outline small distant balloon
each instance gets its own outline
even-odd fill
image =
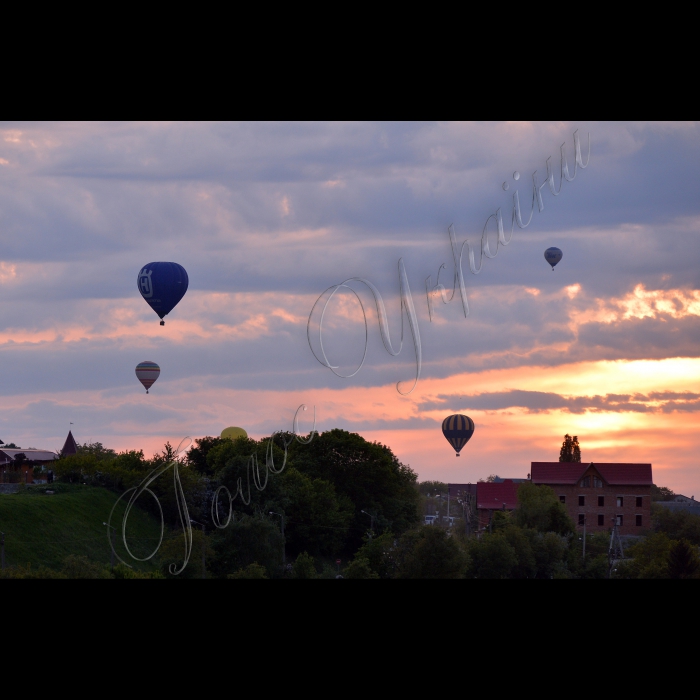
[[[545,251],[544,256],[546,260],[551,266],[553,272],[555,266],[560,262],[563,256],[562,252],[559,248],[555,247],[550,247]]]
[[[456,452],[456,456],[460,457],[460,452],[473,435],[475,427],[474,422],[467,416],[456,414],[443,419],[442,430],[445,437]]]
[[[159,377],[160,372],[160,368],[157,363],[150,361],[145,361],[137,364],[135,371],[137,377],[142,384],[146,389],[146,393],[149,394],[149,389]]]
[[[247,432],[243,428],[237,427],[231,426],[233,427],[228,427],[223,430],[220,436],[222,439],[227,438],[232,440],[236,440],[237,438],[242,437],[247,438],[248,436]]]
[[[164,325],[163,317],[169,313],[176,306],[186,293],[189,282],[187,273],[182,265],[172,262],[151,262],[144,266],[138,274],[137,283],[138,289],[144,299],[161,319],[160,325]]]

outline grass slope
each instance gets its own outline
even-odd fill
[[[45,493],[46,487],[30,487],[19,493],[0,495],[0,531],[5,532],[5,554],[6,566],[31,564],[34,569],[42,565],[60,570],[63,560],[70,554],[87,556],[90,560],[110,565],[110,548],[107,539],[107,529],[104,525],[118,497],[115,493],[105,489],[83,485],[55,484],[51,488],[56,492],[53,496]],[[145,557],[157,547],[160,536],[159,520],[135,506],[128,517],[127,542],[135,556]],[[116,551],[126,562],[141,571],[155,569],[157,556],[146,562],[135,562],[126,553],[118,531]],[[111,522],[120,530],[123,511],[123,500]]]

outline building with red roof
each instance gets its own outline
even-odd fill
[[[640,535],[651,523],[652,464],[616,463],[531,462],[531,479],[534,484],[551,486],[564,504],[571,518],[581,527],[585,524],[588,532],[607,531],[616,523],[621,535]]]
[[[479,482],[476,486],[476,505],[478,517],[479,527],[484,529],[491,523],[494,511],[512,511],[516,509],[518,504],[517,497],[517,492],[522,480],[504,479],[497,482]]]

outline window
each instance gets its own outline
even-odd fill
[[[641,527],[642,525],[642,515],[637,515],[635,516],[636,520],[635,524],[637,527]]]
[[[604,517],[606,517],[602,514],[599,514],[598,517],[598,526],[604,526],[605,524]]]
[[[624,500],[623,497],[617,497],[616,502],[616,504],[618,508],[622,508],[624,504]]]
[[[636,506],[637,508],[641,508],[642,506],[642,497],[638,496],[637,498],[636,496]],[[640,515],[639,517],[641,517]]]
[[[580,484],[582,488],[589,488],[591,480],[590,476],[587,476],[582,479],[581,484]]]
[[[579,514],[578,517],[578,523],[581,527],[582,526],[585,524],[585,514]]]
[[[578,499],[578,505],[581,506],[585,506],[585,496],[579,496]]]
[[[603,484],[602,480],[598,477],[593,477],[593,484],[595,488],[602,488]]]
[[[605,503],[605,497],[603,496],[598,496],[598,506],[600,507],[604,507]]]
[[[560,495],[559,498],[561,503],[565,503],[566,501],[566,496],[564,495]]]
[[[616,525],[621,527],[624,523],[623,519],[623,515],[619,514],[620,515],[616,515]]]

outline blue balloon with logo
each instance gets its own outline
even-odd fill
[[[551,266],[553,272],[555,266],[560,262],[563,256],[562,252],[559,248],[555,247],[550,247],[545,251],[544,256],[546,260]]]
[[[144,299],[161,319],[160,325],[164,325],[163,317],[169,313],[176,306],[186,293],[189,282],[186,270],[179,264],[172,262],[151,262],[144,266],[139,272],[137,281],[138,289]]]

